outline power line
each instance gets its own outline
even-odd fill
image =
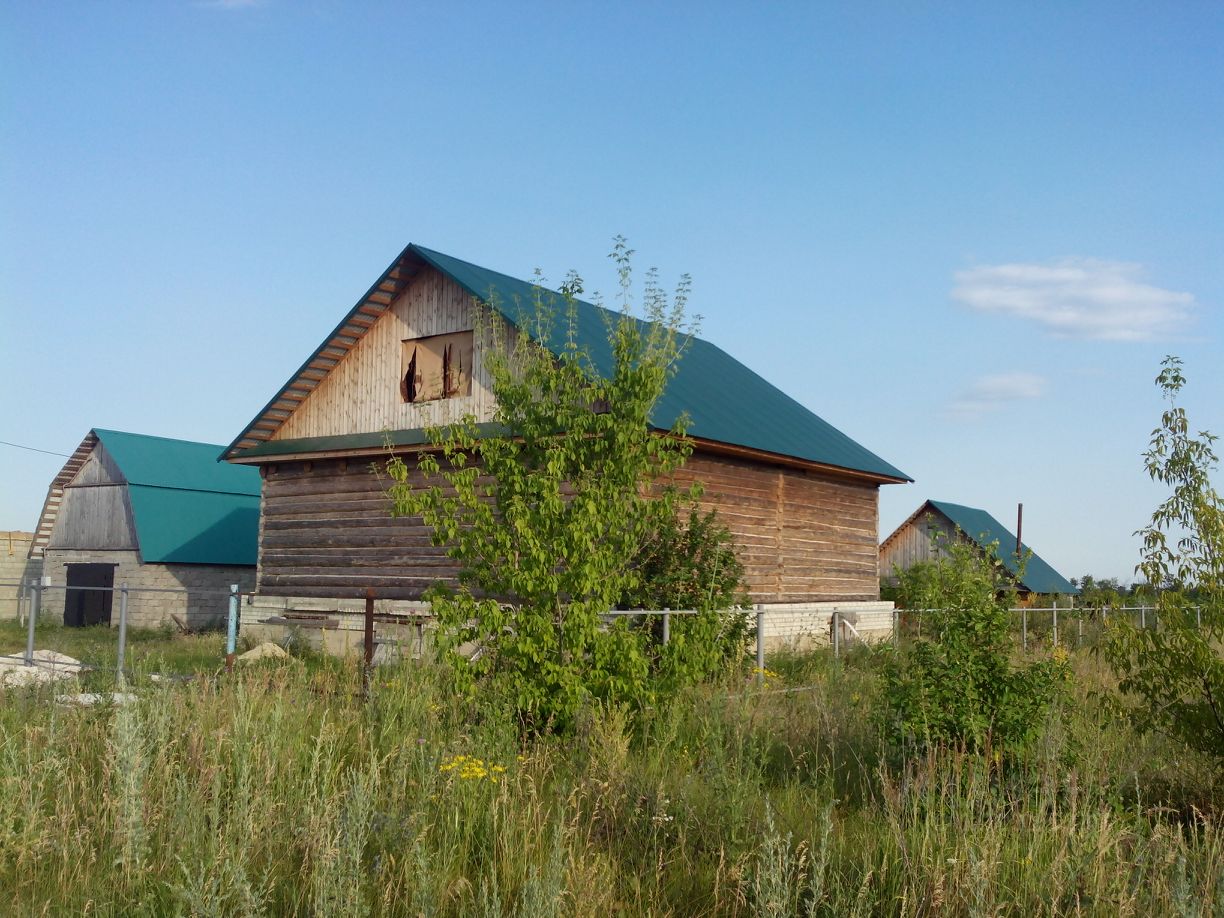
[[[71,458],[71,454],[64,454],[23,445],[6,441],[0,440],[0,445],[4,445],[17,448],[45,454],[59,456],[67,458]]]

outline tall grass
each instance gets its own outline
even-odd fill
[[[0,694],[0,882],[5,908],[16,914],[180,915],[981,915],[992,914],[1206,915],[1224,912],[1224,833],[1220,832],[1220,778],[1209,763],[1175,752],[1107,720],[1090,692],[1107,684],[1092,659],[1075,657],[1077,692],[1022,761],[1012,763],[944,751],[904,766],[886,761],[871,720],[877,683],[868,654],[837,662],[819,654],[771,659],[777,676],[762,690],[739,684],[712,687],[631,723],[619,710],[589,712],[573,738],[523,741],[493,705],[475,712],[458,705],[429,667],[406,665],[379,671],[366,697],[356,665],[274,665],[178,685],[136,682],[137,703],[113,709],[57,707],[49,688]]]

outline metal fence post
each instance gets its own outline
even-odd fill
[[[26,580],[22,578],[19,583],[19,589],[17,603],[17,616],[20,624],[25,624],[24,608],[25,604],[27,584]]]
[[[663,611],[662,622],[662,644],[665,646],[669,644],[670,638],[670,609],[665,607]]]
[[[28,625],[27,644],[25,658],[25,665],[32,667],[35,638],[35,626],[37,617],[41,610],[41,602],[42,586],[41,581],[36,581],[33,587],[32,596],[28,616]]]
[[[1083,610],[1080,609],[1078,617],[1078,639],[1077,646],[1082,646],[1083,642]]]
[[[840,658],[840,631],[838,617],[839,619],[839,611],[835,608],[832,613],[831,620],[833,642],[835,659]]]
[[[1027,607],[1022,607],[1022,649],[1027,650]]]
[[[1052,621],[1053,633],[1053,647],[1058,648],[1058,608],[1057,603],[1055,600],[1052,604],[1052,609],[1053,617]]]
[[[1201,630],[1201,607],[1196,606],[1196,628]]]
[[[1140,611],[1140,617],[1141,629],[1146,629],[1146,607],[1141,604]]]
[[[756,647],[757,683],[763,683],[765,678],[765,612],[758,604],[756,619],[757,624],[756,633]]]
[[[121,586],[120,595],[121,599],[118,641],[117,666],[117,677],[121,682],[124,674],[125,652],[128,611],[128,587],[125,581]]]
[[[236,648],[239,609],[238,584],[231,584],[228,600],[227,636],[225,666],[228,673],[233,671]]]
[[[899,646],[899,637],[900,613],[898,609],[894,607],[893,614],[893,643],[894,647]]]

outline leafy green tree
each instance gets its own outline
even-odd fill
[[[407,465],[397,457],[388,463],[394,514],[421,516],[460,568],[457,586],[436,585],[427,593],[438,622],[439,647],[461,690],[473,692],[489,686],[512,704],[528,728],[567,728],[584,704],[596,700],[638,707],[651,701],[663,683],[650,672],[658,656],[650,631],[622,618],[608,626],[601,617],[623,597],[641,593],[649,567],[634,563],[658,533],[673,531],[678,507],[692,505],[701,490],[656,486],[681,467],[691,452],[682,417],[665,436],[652,430],[650,415],[682,355],[691,326],[686,324],[687,276],[670,296],[649,272],[643,290],[644,322],[631,315],[632,288],[631,253],[620,238],[613,253],[621,280],[621,311],[608,324],[613,366],[602,375],[578,341],[576,297],[582,282],[572,274],[557,296],[537,285],[534,304],[519,304],[521,333],[511,337],[493,309],[480,329],[501,436],[485,436],[472,417],[428,432],[436,450],[421,454],[417,464],[431,482],[428,488],[414,488]],[[670,685],[705,675],[706,663],[670,659]],[[564,340],[558,355],[536,342]]]
[[[900,575],[900,599],[906,608],[923,610],[921,634],[896,649],[885,648],[883,717],[886,734],[895,747],[911,751],[937,745],[956,745],[972,751],[1014,748],[1029,740],[1041,725],[1066,673],[1064,665],[1051,660],[1016,666],[1012,664],[1011,608],[1015,594],[1014,581],[998,558],[996,544],[984,554],[964,539],[938,536],[937,558]]]
[[[1165,733],[1196,749],[1219,756],[1224,764],[1224,551],[1224,501],[1211,484],[1210,475],[1219,462],[1212,446],[1217,438],[1205,430],[1193,435],[1185,411],[1176,401],[1186,382],[1180,359],[1168,355],[1156,380],[1168,404],[1143,456],[1148,476],[1171,489],[1170,495],[1156,508],[1149,525],[1137,533],[1143,540],[1142,559],[1136,570],[1148,584],[1163,584],[1155,596],[1158,628],[1141,629],[1120,620],[1112,622],[1103,653],[1119,677],[1123,710],[1140,729]]]

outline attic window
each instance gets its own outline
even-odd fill
[[[414,403],[470,395],[473,358],[473,331],[460,332],[403,340],[399,387],[403,402]]]

